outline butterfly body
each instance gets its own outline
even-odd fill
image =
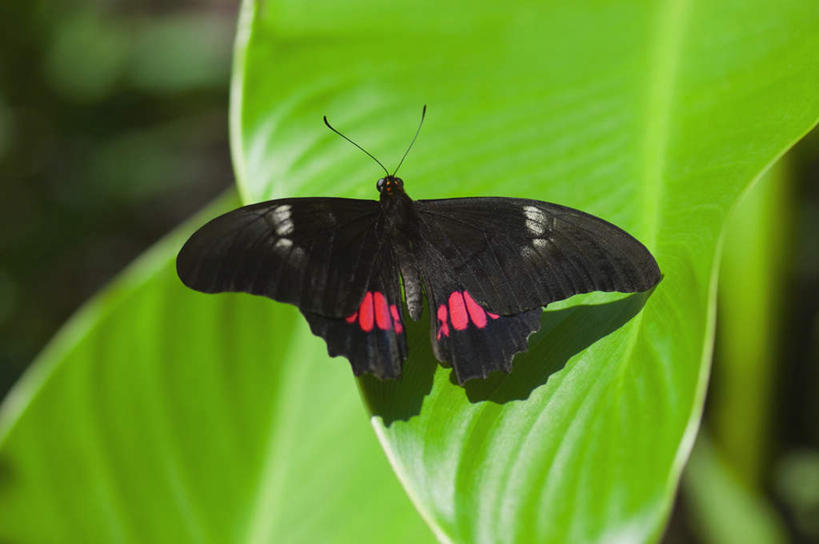
[[[384,224],[384,236],[388,238],[388,246],[393,248],[403,282],[407,307],[411,319],[416,320],[420,317],[423,303],[419,264],[416,259],[416,255],[423,242],[420,230],[420,221],[415,204],[403,189],[403,180],[392,175],[378,180],[377,187],[380,193],[380,202]]]

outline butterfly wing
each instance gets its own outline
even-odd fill
[[[514,354],[527,349],[527,338],[540,327],[541,306],[576,294],[598,290],[633,292],[647,289],[659,282],[660,274],[654,258],[641,243],[617,227],[597,217],[569,208],[539,201],[509,198],[465,198],[416,201],[422,243],[417,260],[432,310],[431,342],[437,359],[451,363],[458,383],[485,376],[496,370],[510,371]]]
[[[345,317],[357,309],[366,291],[383,241],[380,208],[377,201],[334,198],[289,198],[264,202],[239,208],[214,219],[195,232],[182,248],[177,258],[177,272],[184,284],[193,289],[208,293],[238,291],[267,296],[275,300],[296,305],[304,311],[331,317]]]
[[[581,293],[596,291],[637,292],[652,288],[661,278],[657,263],[643,244],[618,227],[599,218],[571,208],[534,200],[511,198],[463,198],[416,201],[428,266],[433,274],[445,273],[455,278],[458,286],[468,290],[475,300],[493,312],[503,315],[512,315]]]
[[[416,202],[418,242],[413,259],[424,284],[431,308],[433,349],[439,360],[451,362],[459,382],[488,375],[493,370],[510,370],[513,354],[526,349],[527,337],[539,327],[540,306],[575,294],[596,290],[638,291],[648,289],[660,280],[659,268],[645,247],[622,230],[598,218],[572,209],[538,201],[504,198],[468,198]],[[177,257],[177,274],[188,287],[205,292],[242,291],[297,305],[308,320],[313,333],[326,339],[330,355],[346,355],[357,375],[367,372],[383,378],[399,378],[407,351],[398,264],[384,232],[384,218],[376,201],[329,198],[280,199],[243,207],[212,220],[191,236]]]
[[[355,375],[370,373],[382,379],[401,377],[402,362],[407,358],[407,344],[404,329],[404,312],[399,281],[399,272],[390,248],[385,247],[378,255],[364,295],[357,309],[348,316],[341,318],[332,318],[302,310],[314,334],[325,339],[330,356],[342,355],[350,361]]]
[[[508,373],[512,368],[512,359],[516,353],[526,350],[528,337],[540,327],[541,308],[537,308],[512,315],[499,315],[487,310],[475,301],[468,290],[449,282],[445,283],[427,280],[426,285],[431,311],[431,341],[434,354],[439,361],[451,363],[456,378],[459,384],[475,378],[485,378],[493,371],[502,370]]]

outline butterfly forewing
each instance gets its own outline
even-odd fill
[[[503,315],[512,315],[537,308],[573,295],[597,290],[631,292],[646,290],[656,284],[660,277],[656,261],[641,243],[619,228],[599,218],[574,209],[540,201],[512,198],[463,198],[459,199],[423,200],[414,202],[420,219],[426,257],[421,261],[426,268],[425,274],[435,276],[446,273],[490,311]]]
[[[184,245],[177,259],[177,274],[188,287],[205,292],[241,291],[266,296],[279,301],[294,304],[303,310],[329,317],[345,317],[356,310],[364,295],[384,239],[380,217],[380,206],[376,201],[335,198],[290,198],[270,201],[243,207],[216,218],[198,230]]]

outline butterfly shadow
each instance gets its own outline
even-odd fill
[[[527,399],[534,390],[544,384],[552,374],[562,369],[571,358],[597,341],[620,328],[640,312],[654,290],[650,290],[607,303],[592,305],[579,305],[564,309],[542,312],[540,330],[529,338],[529,350],[515,356],[512,373],[493,373],[487,379],[469,381],[463,387],[469,401],[475,403],[488,401],[502,404],[510,401]],[[403,379],[382,381],[372,376],[364,375],[359,378],[359,386],[372,414],[381,418],[385,426],[389,426],[396,420],[405,421],[420,413],[424,399],[432,389],[433,379],[439,364],[433,355],[429,340],[430,331],[429,320],[424,316],[417,322],[407,324],[408,341],[412,348],[404,365]],[[449,380],[457,387],[453,373]]]
[[[551,375],[561,370],[571,358],[604,337],[619,329],[639,313],[653,292],[653,289],[645,292],[636,293],[612,302],[592,305],[578,305],[563,309],[542,312],[540,329],[529,338],[529,349],[525,352],[517,354],[513,362],[513,369],[508,375],[497,371],[485,379],[467,382],[464,387],[468,400],[474,403],[488,401],[500,404],[516,400],[526,400],[535,389],[546,383]]]
[[[403,365],[403,376],[397,380],[381,380],[370,375],[362,375],[358,379],[360,389],[371,413],[382,418],[384,424],[388,426],[397,420],[405,421],[420,413],[424,398],[431,390],[435,373],[439,365],[432,351],[430,340],[430,324],[426,309],[416,323],[408,320],[405,324],[408,344],[411,348]]]

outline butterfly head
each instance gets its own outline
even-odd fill
[[[394,194],[403,192],[403,180],[393,175],[389,175],[378,180],[377,185],[377,190],[384,196],[393,196]]]

